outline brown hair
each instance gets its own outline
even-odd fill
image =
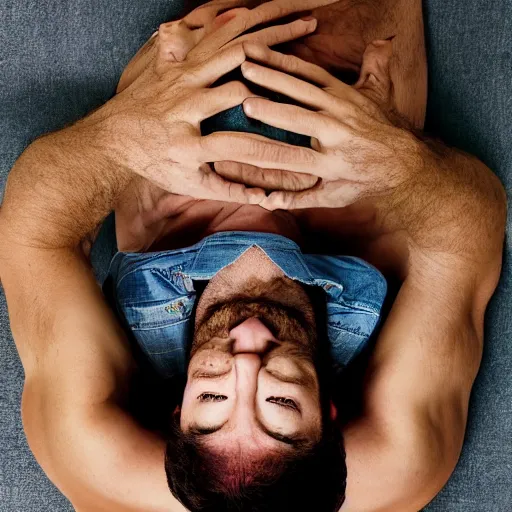
[[[175,497],[191,512],[221,512],[248,511],[255,512],[314,511],[337,512],[345,500],[346,474],[345,453],[340,430],[334,424],[324,425],[322,440],[314,445],[297,445],[290,454],[268,453],[256,460],[241,454],[214,451],[202,444],[200,435],[183,433],[179,427],[179,420],[175,420],[167,442],[165,458],[165,466],[169,488]]]

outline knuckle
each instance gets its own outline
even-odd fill
[[[249,89],[240,81],[234,81],[227,84],[227,91],[229,95],[234,96],[244,96],[250,93]]]
[[[299,33],[303,33],[304,31],[304,22],[301,20],[296,20],[288,25],[287,27],[287,31],[289,36],[292,37]]]
[[[243,33],[250,29],[253,25],[252,21],[250,16],[246,15],[241,15],[239,21],[238,20],[240,33]]]
[[[281,61],[282,65],[287,67],[290,72],[295,73],[299,71],[303,63],[297,57],[293,56],[288,56],[283,54],[282,58],[281,56]]]
[[[245,59],[246,55],[245,54],[245,50],[243,42],[237,42],[233,47],[228,50],[232,56],[233,59],[240,63],[241,63],[246,60]]]
[[[247,39],[249,40],[245,40],[242,42],[242,46],[244,50],[244,52],[254,50],[258,50],[259,44],[258,42],[251,39]]]
[[[166,22],[161,24],[160,24],[158,28],[158,32],[161,33],[165,32],[169,27],[169,25],[173,22]]]
[[[288,9],[283,5],[276,2],[275,2],[266,14],[264,21],[271,21],[274,19],[279,19],[283,17],[288,14],[289,14],[289,9]]]

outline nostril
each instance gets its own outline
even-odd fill
[[[250,353],[263,354],[267,352],[270,343],[274,343],[275,341],[271,331],[257,318],[253,317],[246,320],[230,331],[229,336],[234,339],[233,352],[234,354],[241,353]]]

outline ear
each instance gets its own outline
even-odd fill
[[[387,112],[392,109],[393,101],[393,84],[390,75],[390,62],[392,57],[393,49],[391,40],[377,40],[368,45],[363,55],[363,59],[359,81],[353,86],[360,92],[379,106],[383,111]]]
[[[173,417],[176,417],[180,415],[181,413],[181,406],[179,405],[177,405],[173,412]]]
[[[337,408],[331,399],[330,404],[330,415],[331,419],[333,422],[336,421],[338,414]]]
[[[120,93],[135,81],[154,60],[155,62],[155,70],[160,74],[164,74],[168,66],[178,62],[182,62],[186,57],[188,53],[197,43],[197,39],[201,37],[202,30],[192,30],[181,20],[161,24],[158,29],[130,61],[124,70],[117,86],[116,93]]]

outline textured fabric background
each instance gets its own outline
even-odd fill
[[[128,1],[94,0],[0,0],[0,199],[7,175],[15,160],[28,143],[42,133],[59,128],[79,118],[111,97],[124,66],[140,46],[159,25],[181,11],[182,1],[164,0],[134,0]],[[451,143],[476,154],[494,169],[511,191],[512,181],[512,0],[425,0],[430,73],[429,128]],[[512,340],[510,242],[508,238],[503,279],[488,312],[485,357],[473,395],[466,444],[458,467],[447,486],[426,510],[430,512],[506,512],[512,509]],[[47,479],[29,451],[21,425],[20,408],[23,372],[9,329],[5,300],[0,290],[0,512],[71,511],[72,507]]]

